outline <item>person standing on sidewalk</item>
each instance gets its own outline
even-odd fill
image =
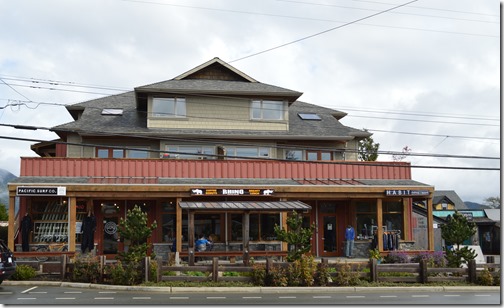
[[[355,232],[353,227],[350,225],[348,225],[345,231],[345,241],[346,239],[345,247],[345,256],[348,258],[353,258],[352,253],[354,245]]]

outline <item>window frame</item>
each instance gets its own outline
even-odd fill
[[[286,102],[282,100],[271,100],[255,99],[251,100],[250,107],[250,119],[256,121],[286,121]],[[277,105],[282,110],[278,110],[275,108],[267,108],[266,104],[272,104]],[[279,117],[270,118],[267,117],[275,112],[279,112]],[[270,112],[264,112],[265,110]]]
[[[150,116],[156,118],[187,118],[187,103],[185,97],[180,97],[174,96],[176,97],[153,97],[151,101],[151,109]],[[171,113],[163,110],[155,111],[155,106],[162,102],[169,103],[173,102],[173,108],[172,106],[173,112]]]

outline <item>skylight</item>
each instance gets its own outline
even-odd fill
[[[321,120],[320,116],[318,114],[314,113],[298,113],[298,116],[303,120]]]
[[[103,115],[123,115],[123,109],[121,108],[104,108],[101,113]]]

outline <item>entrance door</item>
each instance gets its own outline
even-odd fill
[[[101,206],[102,219],[100,223],[102,224],[101,229],[101,247],[100,251],[104,254],[110,254],[114,255],[117,254],[121,247],[119,247],[119,233],[117,232],[118,228],[119,219],[121,212],[118,206],[115,203],[112,202],[108,203],[102,203]]]
[[[337,251],[336,221],[336,216],[323,216],[323,226],[322,249],[322,253],[321,255],[325,256],[329,256],[336,255]]]

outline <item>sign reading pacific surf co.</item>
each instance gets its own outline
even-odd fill
[[[66,194],[66,187],[49,187],[33,186],[31,187],[17,187],[17,196],[65,196]]]
[[[427,196],[429,195],[429,191],[427,190],[385,190],[386,197],[387,196]]]
[[[190,190],[191,195],[198,195],[205,196],[212,195],[235,196],[268,196],[274,193],[274,189],[237,189],[233,188],[221,189],[210,189],[198,188],[194,188]]]

